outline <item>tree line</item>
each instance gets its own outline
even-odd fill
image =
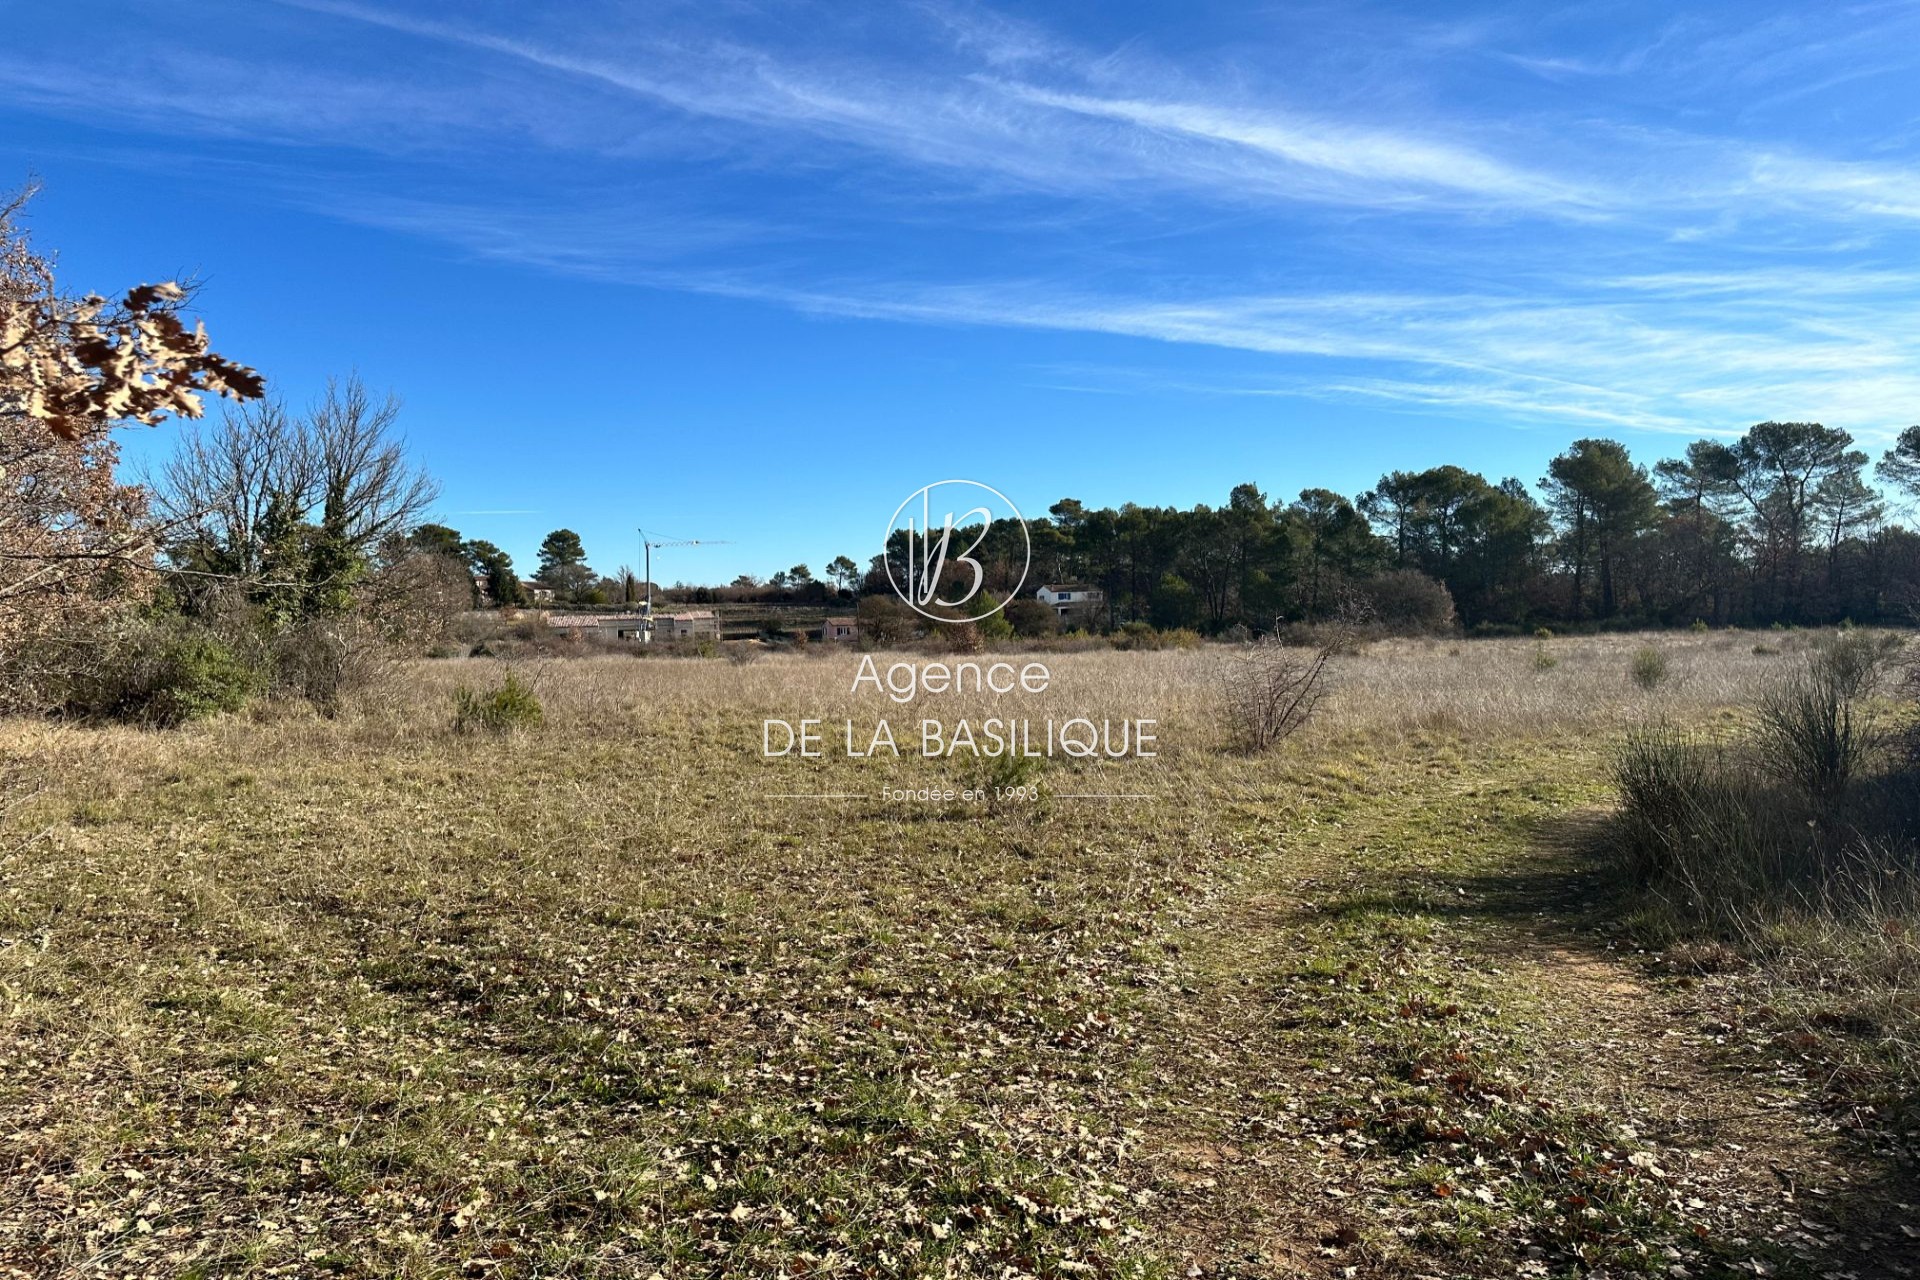
[[[1065,498],[1026,526],[1032,561],[1025,584],[1078,582],[1102,591],[1107,625],[1136,622],[1209,631],[1320,621],[1357,603],[1385,621],[1418,628],[1458,623],[1481,630],[1557,625],[1750,625],[1909,621],[1920,598],[1920,535],[1894,522],[1869,473],[1903,499],[1920,498],[1920,427],[1908,427],[1875,464],[1846,431],[1814,423],[1766,421],[1733,440],[1695,440],[1677,456],[1643,466],[1615,439],[1581,438],[1549,462],[1535,490],[1514,477],[1494,481],[1456,465],[1392,472],[1355,497],[1310,487],[1290,501],[1273,500],[1254,483],[1237,485],[1222,506],[1090,508]],[[991,590],[1012,590],[1024,550],[1019,527],[1005,520],[986,530],[979,552]],[[885,558],[878,558],[864,586],[887,591]],[[885,553],[902,573],[908,548],[900,534]]]
[[[1030,553],[1022,595],[1043,583],[1080,583],[1103,592],[1102,613],[1088,621],[1113,627],[1132,622],[1209,632],[1319,621],[1357,605],[1389,625],[1430,630],[1453,624],[1483,630],[1558,625],[1753,625],[1907,621],[1920,601],[1920,535],[1889,519],[1888,504],[1869,476],[1902,498],[1920,497],[1920,427],[1909,427],[1876,462],[1843,430],[1814,423],[1768,421],[1731,440],[1699,440],[1648,467],[1614,439],[1581,438],[1551,460],[1535,487],[1511,477],[1495,481],[1455,465],[1387,472],[1371,490],[1352,496],[1310,487],[1288,502],[1271,498],[1254,482],[1237,485],[1222,505],[1089,507],[1068,497],[1022,528],[1008,520],[956,531],[956,550],[976,540],[988,591],[1010,594]],[[899,532],[865,570],[842,554],[818,577],[804,563],[767,576],[742,575],[726,585],[655,587],[656,598],[689,602],[843,602],[892,592],[888,577],[904,581],[908,544]],[[546,536],[531,583],[561,604],[616,605],[640,600],[646,587],[625,564],[611,577],[591,570],[579,535],[562,528]],[[498,547],[431,524],[415,532],[416,546],[458,557],[494,604],[527,604],[527,591]],[[951,585],[971,584],[950,564]]]

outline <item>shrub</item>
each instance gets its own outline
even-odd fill
[[[953,622],[941,622],[934,624],[934,631],[946,650],[958,654],[973,654],[981,652],[985,647],[985,641],[980,624],[973,620]]]
[[[1689,630],[1696,633],[1704,633],[1710,630],[1709,625],[1702,618],[1696,618],[1690,625]]]
[[[1849,699],[1865,698],[1877,691],[1884,675],[1902,646],[1901,637],[1891,632],[1879,636],[1844,625],[1838,635],[1816,646],[1813,664],[1826,673],[1842,696]]]
[[[1669,671],[1669,664],[1666,655],[1656,648],[1650,646],[1637,649],[1630,662],[1630,674],[1633,681],[1643,689],[1652,690],[1665,681]]]
[[[1362,585],[1359,590],[1362,602],[1372,620],[1394,634],[1430,634],[1452,629],[1455,624],[1455,610],[1452,598],[1445,585],[1415,570],[1399,569],[1378,575]]]
[[[1011,621],[1006,616],[1007,605],[1003,605],[1000,609],[978,620],[976,624],[983,639],[990,641],[1011,639],[1015,634]],[[998,598],[989,593],[981,597],[980,607],[987,607],[1000,603]]]
[[[1312,716],[1325,692],[1327,665],[1334,653],[1330,646],[1311,650],[1291,649],[1269,638],[1240,650],[1226,669],[1226,719],[1240,749],[1252,753],[1266,751],[1299,730]]]
[[[1051,635],[1057,629],[1058,617],[1053,609],[1036,598],[1022,597],[1008,602],[1002,613],[1016,635],[1029,638]]]
[[[898,643],[910,637],[917,628],[916,616],[900,602],[883,595],[869,595],[861,599],[856,610],[862,647],[880,647]]]
[[[1559,659],[1546,649],[1544,642],[1536,642],[1531,655],[1531,662],[1534,669],[1542,672],[1554,669],[1558,666]]]
[[[165,727],[223,712],[237,711],[268,690],[268,671],[259,657],[201,627],[175,619],[135,622],[111,634],[103,645],[89,652],[84,666],[69,674],[64,702],[68,712],[84,716],[117,719]]]
[[[1110,638],[1111,645],[1117,650],[1146,650],[1155,651],[1172,648],[1194,648],[1203,643],[1202,637],[1190,628],[1157,629],[1145,622],[1135,620],[1122,625]]]
[[[501,733],[541,724],[544,710],[533,690],[510,671],[501,686],[489,692],[478,693],[464,686],[455,692],[455,729],[462,733],[480,730]]]
[[[333,714],[346,694],[373,686],[391,673],[398,655],[369,622],[354,617],[304,620],[273,634],[266,650],[271,669],[271,692],[277,696],[305,699],[326,714]]]

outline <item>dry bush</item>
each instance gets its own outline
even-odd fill
[[[472,582],[464,566],[451,556],[415,553],[396,556],[382,563],[355,591],[355,612],[368,620],[394,645],[419,653],[450,638],[472,606]]]
[[[144,528],[145,502],[139,490],[114,480],[118,451],[104,427],[84,430],[73,439],[58,438],[28,416],[0,408],[0,687],[4,701],[18,705],[39,674],[32,665],[48,656],[29,657],[23,651],[45,637],[78,632],[111,615],[125,600],[145,597],[152,578],[140,569],[152,561],[153,543]]]
[[[1233,656],[1225,674],[1226,719],[1240,749],[1250,753],[1264,752],[1297,732],[1309,721],[1325,694],[1328,665],[1337,648],[1328,642],[1310,650],[1290,647],[1270,638],[1245,647]]]
[[[909,639],[919,628],[920,619],[905,606],[894,600],[880,595],[868,595],[860,600],[856,609],[861,644],[866,647],[886,647]]]
[[[327,714],[336,714],[347,697],[379,686],[394,679],[403,660],[402,652],[378,625],[363,617],[353,616],[311,619],[284,629],[272,636],[268,646],[271,678],[269,691],[276,696],[304,700]]]

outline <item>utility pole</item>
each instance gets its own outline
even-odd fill
[[[651,553],[654,548],[691,547],[707,545],[731,545],[725,540],[677,539],[652,539],[642,527],[638,532],[643,552],[643,572],[646,578],[646,596],[643,609],[644,621],[642,631],[643,642],[650,643],[653,631]]]

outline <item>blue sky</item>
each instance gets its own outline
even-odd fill
[[[32,225],[76,289],[191,274],[220,346],[263,369],[294,403],[346,369],[406,398],[409,441],[444,484],[443,519],[508,547],[525,566],[546,529],[573,526],[602,570],[634,559],[633,528],[733,541],[656,565],[659,578],[720,578],[875,551],[887,513],[920,484],[957,475],[995,484],[1032,512],[1065,495],[1096,504],[1217,502],[1242,479],[1284,496],[1312,484],[1357,493],[1386,469],[1449,462],[1533,481],[1572,438],[1611,434],[1649,463],[1692,438],[1778,417],[1838,424],[1875,449],[1920,415],[1920,3],[1261,4],[861,4],[270,0],[179,4],[15,1],[0,54],[0,182],[41,179]],[[136,458],[166,448],[166,427],[129,438]]]

